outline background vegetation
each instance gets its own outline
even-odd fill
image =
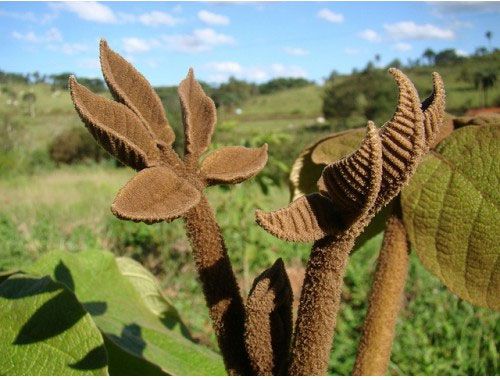
[[[97,146],[76,115],[66,88],[69,73],[46,76],[36,73],[25,75],[0,72],[0,270],[12,269],[33,261],[51,250],[78,252],[90,249],[106,249],[117,255],[133,257],[142,263],[161,280],[165,294],[171,299],[195,337],[203,344],[216,348],[201,290],[196,279],[189,246],[180,221],[150,226],[117,220],[108,209],[117,191],[132,175],[130,169],[121,167]],[[332,72],[321,87],[304,79],[281,78],[262,84],[249,83],[232,78],[219,86],[203,85],[218,105],[219,121],[213,141],[217,144],[254,146],[268,142],[270,156],[268,166],[256,179],[234,187],[209,189],[208,196],[215,206],[243,293],[248,294],[253,278],[280,256],[284,258],[298,299],[300,280],[310,247],[306,245],[287,244],[267,234],[253,222],[255,208],[270,210],[289,203],[289,194],[286,180],[290,166],[298,154],[306,145],[331,132],[363,125],[368,117],[380,125],[390,117],[396,103],[396,85],[376,63],[369,62],[364,70],[346,76]],[[390,374],[421,375],[498,374],[500,331],[498,313],[472,306],[452,295],[413,258],[405,294],[405,306],[399,324],[390,366]],[[440,71],[447,90],[447,112],[459,115],[473,108],[500,106],[500,90],[495,78],[500,68],[500,51],[491,52],[480,48],[472,58],[458,57],[453,49],[440,52],[424,51],[421,61],[409,62],[404,69],[417,87],[423,99],[431,90],[431,71]],[[332,374],[348,374],[351,369],[366,307],[366,294],[369,289],[381,236],[377,236],[354,254],[349,266],[343,296],[343,305],[330,364]],[[176,146],[181,148],[180,111],[175,87],[159,87],[158,92],[167,110],[170,122],[178,132]],[[109,97],[101,79],[79,78],[79,82]],[[391,66],[404,66],[399,62],[392,62]]]

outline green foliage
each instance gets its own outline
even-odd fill
[[[25,240],[9,216],[3,213],[0,213],[0,271],[12,268],[16,265],[23,261],[25,250]]]
[[[434,60],[435,64],[439,66],[446,65],[455,64],[462,61],[464,59],[458,55],[457,54],[456,49],[445,49],[435,55]]]
[[[52,160],[58,164],[71,164],[88,161],[100,162],[102,160],[111,158],[108,153],[98,145],[86,129],[81,127],[79,127],[64,131],[53,139],[49,147],[49,153]]]
[[[0,284],[0,348],[4,359],[0,361],[0,371],[2,375],[30,376],[39,375],[51,376],[58,375],[107,375],[107,357],[102,337],[89,314],[65,286],[46,277],[40,278],[22,275],[13,275]]]
[[[171,313],[166,320],[165,315],[152,312],[151,303],[144,303],[144,287],[138,283],[139,279],[131,280],[130,266],[127,266],[126,276],[122,273],[113,255],[102,251],[87,251],[76,254],[57,252],[44,255],[40,260],[25,269],[29,273],[43,276],[48,275],[74,292],[78,300],[89,314],[106,339],[107,352],[112,345],[114,352],[125,360],[129,357],[139,366],[145,365],[150,369],[152,364],[158,366],[164,373],[173,375],[214,374],[224,374],[224,369],[220,357],[211,351],[194,343],[179,333],[179,329],[183,331],[182,322]],[[113,368],[110,363],[109,369],[110,373],[123,371],[123,368]],[[150,286],[151,279],[142,277]],[[121,270],[125,269],[122,262]],[[135,371],[141,371],[136,366]]]
[[[270,94],[275,92],[284,90],[288,89],[305,87],[314,83],[304,78],[285,77],[273,79],[269,81],[258,86],[259,94]]]
[[[383,71],[375,69],[370,69],[356,75],[352,75],[350,79],[337,84],[326,84],[323,96],[323,112],[326,118],[346,118],[355,113],[362,114],[365,118],[381,123],[390,118],[395,107],[397,96],[397,92],[395,84],[390,81],[388,75]]]
[[[464,299],[474,304],[500,310],[500,300],[497,295],[500,285],[500,272],[497,264],[499,253],[496,242],[500,233],[500,226],[498,180],[500,176],[500,124],[481,125],[460,128],[437,146],[436,151],[427,156],[402,194],[403,215],[412,244],[426,268],[440,278],[449,289]]]

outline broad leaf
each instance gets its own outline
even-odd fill
[[[148,223],[153,223],[163,221],[171,221],[181,216],[200,201],[201,194],[197,189],[184,179],[176,175],[172,170],[165,166],[159,166],[145,169],[136,174],[118,193],[112,205],[112,211],[118,218],[135,221],[142,221]]]
[[[259,148],[248,148],[241,146],[231,146],[218,149],[210,153],[202,162],[201,171],[202,175],[208,184],[232,184],[239,183],[252,177],[263,169],[267,161],[267,144]]]
[[[438,145],[435,152],[431,152],[424,160],[409,184],[402,193],[402,200],[404,221],[413,247],[426,268],[440,278],[448,288],[462,298],[474,304],[500,310],[500,252],[498,248],[498,238],[500,234],[500,194],[499,189],[500,167],[500,124],[464,127],[456,131]]]
[[[39,278],[17,274],[11,276],[0,284],[0,351],[2,355],[0,362],[0,375],[26,376],[43,375],[47,376],[62,375],[107,375],[107,357],[102,336],[91,317],[74,296],[66,287],[53,281],[49,277]]]
[[[167,120],[163,105],[159,97],[145,77],[141,74],[127,61],[121,56],[109,48],[105,40],[101,40],[100,45],[100,61],[103,74],[108,86],[116,99],[130,108],[150,130],[154,135],[156,139],[163,141],[166,145],[171,145],[175,138],[174,133]]]
[[[185,152],[192,155],[197,158],[205,151],[210,143],[216,122],[216,108],[214,102],[206,95],[201,86],[195,79],[194,74],[192,69],[190,69],[186,79],[181,82],[178,88],[178,92],[180,99],[183,119],[185,138]]]
[[[127,257],[117,257],[116,262],[121,273],[134,287],[139,294],[146,305],[169,329],[177,331],[188,338],[190,338],[189,331],[182,321],[178,312],[170,301],[163,294],[159,284],[155,277],[145,268],[139,262]]]
[[[137,170],[156,165],[159,160],[159,151],[151,134],[133,112],[122,104],[94,94],[84,86],[79,84],[73,76],[69,81],[72,100],[80,117],[98,143],[112,155],[125,164]]]
[[[76,295],[93,317],[95,322],[109,342],[117,346],[122,351],[113,352],[121,357],[125,354],[135,356],[137,364],[146,361],[157,366],[166,373],[173,375],[221,375],[226,373],[220,356],[205,347],[196,344],[166,327],[157,315],[152,312],[130,281],[121,274],[115,259],[111,253],[100,251],[86,251],[76,254],[55,252],[45,255],[27,270],[34,273],[50,275],[73,289]],[[110,372],[117,373],[118,369],[110,367]],[[110,364],[120,361],[114,360]],[[148,371],[152,368],[150,364]]]

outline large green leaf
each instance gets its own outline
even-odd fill
[[[187,338],[191,339],[188,329],[182,321],[178,312],[172,304],[163,294],[157,280],[149,271],[136,261],[127,257],[119,257],[115,259],[118,267],[123,276],[129,280],[139,294],[146,305],[155,315],[159,317],[162,321],[169,329],[178,331]]]
[[[358,128],[332,134],[322,138],[305,148],[300,154],[292,166],[290,177],[290,188],[292,201],[303,195],[318,192],[317,182],[321,175],[324,168],[329,164],[343,158],[355,151],[360,145],[366,134],[366,128]],[[387,206],[382,209],[372,220],[365,230],[356,241],[356,248],[362,246],[365,242],[378,234],[384,230],[386,221],[388,216],[391,212],[394,202],[390,202]]]
[[[404,219],[411,243],[425,267],[441,279],[448,288],[462,298],[474,304],[491,308],[496,310],[500,310],[500,246],[498,241],[500,234],[500,190],[499,186],[500,172],[500,123],[480,126],[468,126],[455,131],[424,159],[409,184],[402,192],[402,200]]]
[[[174,375],[221,375],[226,373],[220,356],[212,351],[187,339],[177,332],[169,329],[156,314],[152,312],[130,281],[121,274],[114,256],[110,252],[96,251],[86,251],[77,254],[56,252],[45,255],[26,271],[34,273],[46,274],[63,283],[74,291],[79,300],[93,317],[97,325],[106,337],[107,343],[116,345],[120,350],[113,351],[115,357],[134,356],[139,366],[143,360],[156,365],[166,373]],[[110,373],[118,373],[120,369],[110,367]],[[109,364],[118,363],[121,360],[112,360]],[[136,368],[137,373],[141,373],[140,368]]]
[[[5,279],[0,286],[0,351],[2,358],[0,362],[0,375],[107,375],[107,357],[102,336],[92,319],[75,297],[64,285],[52,281],[49,277],[39,278],[16,274]]]

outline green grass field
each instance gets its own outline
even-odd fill
[[[0,269],[12,269],[34,260],[47,252],[58,249],[77,252],[92,248],[106,249],[117,255],[131,256],[141,261],[160,279],[165,293],[172,301],[195,336],[202,343],[216,349],[214,337],[191,257],[191,251],[180,220],[169,224],[145,225],[117,220],[111,213],[110,206],[117,191],[134,174],[130,169],[116,167],[112,162],[58,166],[51,162],[47,152],[50,142],[62,131],[77,127],[84,128],[74,110],[67,91],[51,92],[48,85],[37,85],[32,88],[37,97],[35,117],[30,117],[21,104],[16,107],[7,105],[7,94],[0,93],[0,120],[11,125],[7,135],[11,142],[3,138],[0,153]],[[398,326],[389,371],[393,375],[499,375],[500,314],[471,305],[446,290],[439,280],[426,271],[413,254],[403,302],[404,306]],[[269,142],[270,174],[283,178],[297,155],[305,145],[332,131],[330,124],[318,125],[315,119],[321,115],[322,89],[316,85],[252,98],[241,106],[243,113],[239,115],[221,112],[214,141],[218,146],[244,144],[253,146]],[[295,288],[300,284],[300,278],[310,249],[310,245],[286,243],[271,236],[254,223],[254,209],[270,210],[285,206],[289,201],[288,185],[284,181],[268,186],[266,195],[255,179],[240,185],[207,189],[207,194],[216,211],[243,294],[248,293],[254,277],[280,257],[284,258]],[[381,239],[379,234],[351,256],[342,297],[343,302],[330,362],[330,374],[350,374],[366,308],[366,300]],[[448,110],[460,110],[481,105],[480,93],[458,79],[459,68],[443,68],[441,72],[446,82]],[[431,88],[430,68],[410,71],[410,75],[423,95]],[[498,84],[490,93],[491,100],[500,95]],[[351,123],[361,126],[365,122],[359,117]],[[15,91],[28,91],[26,87],[16,86]]]

